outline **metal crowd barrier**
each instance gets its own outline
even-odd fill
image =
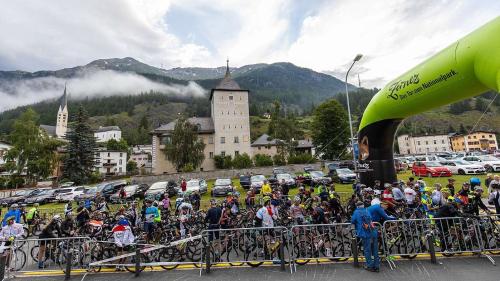
[[[291,251],[286,227],[262,227],[260,228],[248,228],[218,229],[204,230],[201,235],[204,247],[203,255],[204,259],[205,271],[209,273],[213,264],[228,264],[232,266],[236,266],[246,264],[252,267],[257,267],[267,262],[281,264],[283,270],[287,259]],[[204,267],[201,261],[199,266]]]
[[[2,242],[2,246],[0,246],[0,252],[7,256],[6,266],[6,270],[10,276],[16,276],[17,272],[27,271],[50,270],[62,270],[65,272],[74,269],[86,269],[90,261],[91,246],[90,242],[90,238],[84,237],[73,237],[69,238],[30,239],[20,240],[16,240],[11,243]]]
[[[293,226],[290,230],[291,238],[292,251],[291,262],[295,271],[296,269],[296,264],[301,265],[306,264],[312,260],[317,260],[326,259],[332,261],[344,261],[352,257],[351,247],[353,240],[353,226],[349,223],[340,223],[338,224],[308,225],[301,225]]]
[[[481,235],[480,236],[482,240],[482,248],[483,252],[486,251],[491,253],[500,252],[500,214],[495,215],[482,215],[477,218],[478,227]]]

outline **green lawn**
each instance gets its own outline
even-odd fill
[[[205,209],[208,208],[211,197],[210,194],[215,181],[215,179],[207,180],[208,188],[208,192],[202,195],[202,202],[201,207]],[[39,207],[43,210],[46,210],[52,212],[63,212],[64,207],[64,203],[51,203]],[[441,183],[444,187],[447,183],[449,178],[444,177],[440,178],[424,178],[424,180],[428,186],[432,186],[436,183]],[[235,177],[232,181],[237,190],[241,195],[240,200],[243,204],[246,191],[239,184],[239,180]],[[463,182],[467,182],[473,176],[466,176],[456,175],[452,177],[456,180],[456,189],[460,188]],[[351,193],[352,189],[351,184],[336,184],[336,192],[344,192]],[[405,171],[407,172],[398,174],[398,179],[406,181],[412,176],[411,171]],[[290,190],[290,195],[294,195],[298,192],[297,188]],[[110,209],[114,210],[118,209],[119,205],[115,204],[116,205],[110,205]],[[485,175],[476,176],[483,182],[486,177]],[[219,196],[218,200],[222,200],[223,198]],[[171,201],[175,201],[175,197],[174,199]]]

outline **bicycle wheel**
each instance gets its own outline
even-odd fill
[[[172,246],[174,247],[168,247],[162,250],[159,254],[159,261],[172,262],[174,262],[176,258],[180,256],[176,247],[177,246]],[[178,267],[178,264],[174,264],[172,265],[160,265],[163,269],[170,270],[172,270]]]
[[[296,264],[300,265],[304,265],[308,263],[313,256],[313,248],[310,242],[308,241],[298,241],[300,242],[296,244],[294,248],[294,259]]]
[[[350,251],[351,246],[350,243],[345,241],[338,244],[334,247],[332,249],[332,256],[334,257],[329,257],[329,260],[334,261],[345,261],[349,259]],[[324,246],[322,251],[325,251],[324,255],[327,256]]]
[[[240,251],[238,251],[238,247],[235,245],[233,245],[227,249],[226,254],[226,258],[230,265],[231,266],[241,266],[245,263],[241,262],[231,262],[231,259],[240,257],[244,253],[240,253]]]
[[[39,245],[35,245],[31,250],[30,252],[31,258],[32,258],[34,262],[38,263],[39,261],[38,257],[39,251]],[[48,258],[49,260],[50,253],[50,249],[46,247],[45,252],[45,254],[43,258],[43,262],[47,262]]]
[[[128,259],[124,262],[130,264],[135,264],[136,257],[134,254],[133,256],[126,258]],[[140,254],[141,263],[144,262],[148,263],[149,261],[149,257],[143,253]],[[128,271],[132,273],[135,273],[136,271],[136,267],[134,266],[125,266],[125,269]],[[139,272],[141,272],[147,267],[145,266],[140,266],[139,268]]]
[[[25,252],[19,249],[15,249],[12,254],[11,267],[13,271],[19,271],[23,269],[26,263],[26,257],[27,257]]]

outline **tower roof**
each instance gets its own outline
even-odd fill
[[[66,83],[65,86],[63,94],[60,99],[60,108],[63,109],[67,106],[67,94]]]
[[[232,90],[241,90],[241,89],[237,82],[232,79],[231,76],[229,66],[229,60],[227,60],[226,72],[224,77],[219,83],[216,87],[215,89]]]

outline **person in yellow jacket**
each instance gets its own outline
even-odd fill
[[[31,226],[33,222],[33,220],[39,217],[39,213],[38,209],[39,205],[38,203],[35,203],[33,207],[27,212],[26,217],[26,221],[29,227],[30,226]]]
[[[264,195],[270,195],[272,193],[272,189],[268,181],[266,180],[265,180],[263,185],[261,189],[261,194]]]

